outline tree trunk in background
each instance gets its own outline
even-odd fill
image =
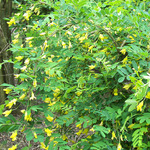
[[[11,16],[12,10],[12,0],[0,0],[0,63],[1,63],[5,60],[7,60],[11,58],[12,57],[12,53],[9,51],[6,50],[8,49],[11,41],[11,31],[10,31],[6,21],[5,22],[4,18],[9,18]],[[5,63],[0,70],[0,84],[5,83],[11,84],[14,85],[13,65],[14,64],[9,63]],[[2,104],[6,98],[6,96],[2,89],[5,87],[0,87],[0,103]]]

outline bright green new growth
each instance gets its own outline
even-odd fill
[[[145,1],[125,0],[107,0],[103,2],[91,0],[62,0],[58,1],[42,0],[28,0],[25,5],[21,4],[17,6],[18,12],[14,14],[8,23],[11,28],[16,27],[11,50],[14,56],[14,61],[15,77],[17,82],[16,86],[5,84],[2,85],[8,87],[4,90],[8,95],[8,100],[1,107],[0,131],[12,132],[12,137],[14,144],[10,150],[19,147],[19,143],[15,143],[17,136],[22,133],[28,141],[40,142],[41,149],[52,150],[64,150],[68,149],[73,150],[82,149],[86,150],[90,149],[97,150],[105,149],[112,150],[131,149],[135,148],[145,150],[150,148],[149,136],[150,116],[149,100],[150,98],[150,46],[150,12],[149,7],[150,3]],[[19,118],[12,114],[16,109],[20,111]],[[48,8],[49,12],[42,12],[43,7]],[[29,144],[28,147],[33,147]],[[5,107],[7,110],[3,111]]]

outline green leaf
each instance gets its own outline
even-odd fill
[[[118,80],[119,83],[122,83],[125,79],[125,77],[120,77]]]

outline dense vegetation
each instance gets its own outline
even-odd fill
[[[62,0],[58,1],[46,0],[27,0],[24,4],[15,0],[14,4],[16,11],[7,23],[14,30],[12,42],[12,47],[9,49],[13,54],[14,59],[8,61],[14,65],[16,85],[4,84],[7,97],[5,104],[1,105],[0,132],[4,131],[12,133],[11,137],[14,144],[9,150],[19,149],[19,143],[15,142],[18,135],[23,133],[29,144],[23,150],[32,148],[30,141],[41,142],[41,149],[52,150],[93,150],[131,150],[135,149],[142,150],[146,150],[150,148],[150,68],[150,3],[145,0],[107,0],[103,1],[85,0]]]

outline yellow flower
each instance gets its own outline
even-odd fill
[[[133,124],[132,124],[127,127],[131,129],[133,129],[131,128],[135,125]]]
[[[121,144],[119,143],[117,147],[117,150],[121,150],[122,148]]]
[[[91,70],[95,68],[97,66],[94,65],[90,65],[89,68]]]
[[[26,40],[26,42],[28,42],[34,38],[35,37],[27,37]]]
[[[13,141],[17,140],[16,139],[17,134],[17,130],[15,130],[10,137],[12,140]]]
[[[124,55],[126,54],[126,49],[122,49],[120,52]]]
[[[45,102],[44,100],[45,103],[50,103],[51,101],[51,99],[49,98],[45,98]]]
[[[127,60],[128,60],[127,56],[122,60],[123,64],[127,64]]]
[[[101,41],[104,41],[105,38],[104,37],[101,33],[99,36],[99,39],[100,37]]]
[[[28,9],[24,15],[23,15],[26,20],[28,21],[30,16],[31,16],[32,12],[29,10]]]
[[[15,20],[14,16],[9,22],[6,23],[10,26],[9,27],[13,24],[15,25],[16,24]]]
[[[51,103],[50,101],[50,104],[47,106],[53,106],[56,102]]]
[[[14,39],[13,41],[12,39],[13,44],[15,44],[19,42],[19,40],[18,39]]]
[[[13,37],[17,39],[19,36],[19,32],[18,34]]]
[[[33,87],[35,88],[37,86],[37,82],[35,78],[33,81]]]
[[[23,66],[21,69],[22,73],[23,72],[27,69],[27,66]]]
[[[4,114],[6,118],[12,111],[12,109],[10,110],[8,110],[2,113],[3,114]]]
[[[23,94],[18,98],[22,100],[24,99],[26,95],[24,94]]]
[[[118,89],[115,88],[113,92],[113,93],[116,97],[118,94]]]
[[[36,132],[33,132],[35,138],[37,139],[37,135]]]
[[[30,61],[30,58],[27,58],[24,63],[26,64],[24,65],[28,65]]]
[[[82,132],[82,130],[79,130],[76,134],[79,136]]]
[[[66,45],[63,41],[62,44],[63,48],[66,48]]]
[[[115,137],[116,140],[117,138],[114,131],[112,133],[112,139],[111,137],[112,141]]]
[[[94,46],[95,45],[93,45],[89,47],[88,51],[91,51],[92,53],[92,50]]]
[[[82,93],[82,91],[77,91],[76,94],[78,96],[80,96]]]
[[[17,146],[18,145],[14,145],[10,148],[7,149],[9,150],[16,150]]]
[[[31,121],[32,120],[31,116],[31,112],[28,116],[27,112],[27,110],[25,113],[24,120]]]
[[[41,146],[43,149],[48,150],[49,146],[45,147],[47,146],[42,142],[41,141]]]
[[[128,83],[130,84],[126,84],[123,88],[127,90],[131,87],[132,83]]]
[[[35,97],[33,91],[31,94],[30,100],[33,100],[37,98]]]
[[[16,77],[14,78],[19,78],[21,76],[18,74],[13,75]]]
[[[94,132],[95,131],[94,128],[91,128],[90,131]]]
[[[9,109],[14,105],[16,104],[17,99],[13,99],[13,100],[9,102],[6,106],[7,107],[9,107]]]
[[[137,107],[137,111],[142,111],[143,101],[139,103]]]
[[[48,115],[48,117],[46,117],[47,120],[51,122],[53,121],[53,117],[52,117]]]
[[[64,134],[62,137],[62,138],[64,141],[68,139],[66,135]]]
[[[69,49],[72,48],[72,45],[70,41],[69,42],[69,46],[68,47]]]
[[[47,136],[51,136],[51,135],[53,131],[47,128],[44,129],[47,134]]]
[[[25,113],[25,109],[23,109],[21,110],[19,111],[24,114]]]
[[[11,93],[9,92],[13,90],[12,89],[7,88],[2,90],[5,91],[6,95],[7,94]]]
[[[14,58],[17,59],[19,61],[20,61],[25,57],[23,56],[18,56]]]
[[[81,123],[79,124],[77,124],[76,127],[81,128]]]
[[[146,96],[147,99],[150,99],[150,91],[149,91]]]

